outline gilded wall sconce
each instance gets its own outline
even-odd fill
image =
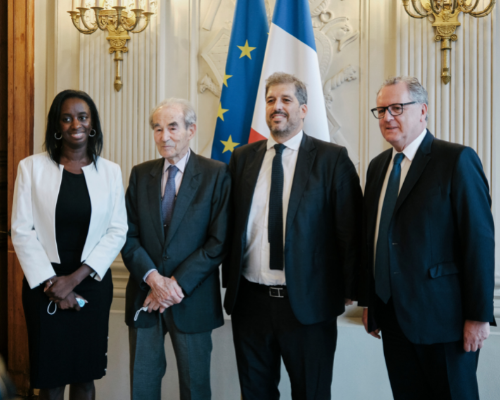
[[[109,53],[114,54],[115,68],[115,76],[114,87],[116,91],[120,91],[123,85],[121,78],[121,63],[123,60],[123,53],[128,52],[127,41],[131,39],[128,33],[139,33],[145,30],[149,23],[151,17],[154,13],[150,11],[150,1],[146,0],[146,11],[140,8],[140,0],[135,0],[135,8],[127,11],[121,0],[117,0],[117,5],[107,9],[100,7],[100,0],[95,0],[95,6],[90,8],[94,10],[95,22],[89,22],[90,18],[86,14],[89,8],[85,7],[85,0],[82,0],[81,7],[75,7],[75,3],[79,0],[73,0],[73,10],[68,12],[70,15],[74,25],[79,32],[89,35],[94,33],[99,29],[103,31],[107,30],[108,34],[107,39],[110,45]],[[141,28],[137,28],[142,18],[144,21]]]
[[[458,38],[455,32],[457,27],[461,25],[458,19],[460,12],[468,14],[476,18],[484,17],[490,14],[494,7],[496,0],[491,0],[488,6],[483,11],[476,11],[480,0],[411,0],[412,6],[410,8],[410,0],[402,0],[404,8],[407,13],[410,17],[419,19],[434,15],[434,21],[431,25],[436,28],[435,42],[441,42],[442,60],[442,72],[441,76],[443,84],[448,84],[451,80],[450,60],[451,48],[451,42],[456,41]]]

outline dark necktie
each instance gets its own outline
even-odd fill
[[[175,179],[178,169],[175,165],[170,165],[168,168],[168,177],[165,188],[164,195],[162,201],[162,214],[164,227],[165,231],[166,231],[171,221],[174,207],[176,192]]]
[[[376,250],[375,273],[375,280],[376,292],[382,301],[387,304],[391,296],[390,269],[389,239],[388,236],[390,225],[399,192],[401,172],[401,163],[404,158],[404,153],[397,153],[394,158],[393,163],[393,167],[389,177],[383,204],[380,220]]]
[[[270,245],[270,270],[283,270],[283,197],[284,175],[282,163],[282,154],[286,146],[281,144],[274,145],[276,153],[273,160],[272,167],[272,172],[269,205],[268,232],[268,238]]]

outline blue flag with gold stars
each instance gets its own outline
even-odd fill
[[[221,99],[219,105],[211,158],[228,163],[235,148],[248,142],[256,99],[268,36],[268,25],[264,0],[237,0],[233,22],[228,54],[225,71]]]

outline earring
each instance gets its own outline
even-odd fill
[[[89,137],[94,137],[96,134],[97,133],[95,129],[92,129],[91,132],[93,131],[95,133],[93,135],[89,134]]]
[[[56,140],[61,140],[62,138],[62,132],[60,137],[57,137],[57,131],[56,133],[55,131],[54,136]]]

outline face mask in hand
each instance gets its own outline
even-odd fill
[[[139,309],[136,313],[134,317],[134,321],[138,321],[137,320],[141,311],[145,311],[146,312],[148,311],[148,307],[143,307]],[[149,296],[151,292],[151,288],[148,292],[147,296]]]
[[[57,309],[57,305],[55,302],[54,305],[55,307],[53,312],[50,311],[51,304],[53,304],[53,300],[52,302],[51,300],[47,308],[47,311],[49,315],[53,315],[56,313]],[[84,300],[82,298],[76,297],[75,298],[78,304],[81,308],[86,304]]]

